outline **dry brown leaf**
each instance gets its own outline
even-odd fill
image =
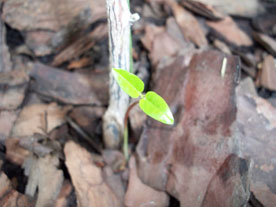
[[[31,136],[36,133],[44,133],[43,128],[45,131],[45,114],[47,114],[46,117],[48,125],[47,129],[47,133],[51,131],[55,128],[65,123],[65,116],[67,112],[71,107],[69,106],[65,107],[61,107],[59,106],[55,103],[50,103],[52,104],[35,104],[24,107],[22,111],[20,113],[12,131],[12,136],[15,137]]]
[[[103,178],[101,169],[96,166],[93,162],[91,155],[83,148],[71,141],[65,144],[64,152],[66,159],[66,165],[70,174],[75,190],[76,191],[78,207],[85,207],[89,206],[100,207],[120,207],[121,205],[119,201],[114,193],[108,186]]]

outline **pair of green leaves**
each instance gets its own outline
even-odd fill
[[[126,92],[129,96],[133,98],[137,98],[140,97],[139,104],[140,108],[144,111],[144,113],[156,120],[161,122],[165,124],[171,125],[174,123],[174,119],[172,114],[167,104],[163,98],[156,93],[152,91],[147,92],[144,96],[142,93],[144,90],[144,84],[142,80],[137,76],[133,74],[121,69],[117,69],[113,68],[113,73],[116,80],[124,92]]]

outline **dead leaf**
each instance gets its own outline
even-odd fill
[[[103,178],[101,169],[97,167],[93,162],[91,155],[83,148],[71,141],[66,143],[64,150],[66,161],[65,163],[69,171],[74,187],[76,191],[78,207],[85,207],[89,206],[102,207],[117,207],[122,206],[114,193],[108,186]]]

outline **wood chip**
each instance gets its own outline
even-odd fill
[[[209,26],[217,32],[221,36],[226,40],[231,43],[235,44],[237,46],[251,46],[254,44],[253,43],[249,36],[238,27],[231,17],[226,17],[226,18],[220,21],[216,22],[207,21],[207,25]]]
[[[5,139],[9,137],[10,134],[15,121],[17,117],[17,112],[15,111],[0,111],[0,142],[5,140]]]
[[[64,71],[48,66],[39,63],[35,63],[30,73],[30,74],[36,81],[30,86],[34,91],[51,98],[67,104],[77,104],[99,105],[97,106],[107,105],[108,99],[108,71],[88,71],[84,72],[78,71],[74,72]]]
[[[12,131],[12,136],[15,137],[33,136],[35,133],[39,133],[43,134],[44,133],[43,129],[48,131],[47,132],[47,133],[51,131],[55,128],[65,123],[65,115],[67,112],[71,107],[70,106],[66,107],[59,107],[56,103],[53,103],[49,104],[35,104],[24,107],[22,111],[20,113],[14,127]],[[45,129],[45,118],[47,119],[47,129]],[[46,118],[45,116],[47,113]]]
[[[199,47],[203,47],[207,46],[208,43],[204,33],[203,30],[195,17],[188,11],[175,2],[173,1],[169,1],[169,4],[172,9],[173,13],[175,17],[176,21],[181,29],[182,32],[185,38],[189,40]]]
[[[276,40],[265,34],[260,33],[256,32],[254,32],[253,35],[254,39],[260,43],[270,54],[271,52],[271,55],[276,56]]]
[[[36,204],[36,207],[43,207],[52,206],[58,196],[62,186],[63,182],[63,174],[62,170],[58,170],[59,162],[59,158],[55,155],[47,155],[42,158],[37,158],[32,155],[26,159],[23,165],[24,169],[25,175],[29,176],[28,181],[25,192],[28,195],[32,197],[34,196],[37,188],[38,188],[38,196]]]
[[[34,202],[29,200],[28,197],[14,190],[12,187],[11,181],[8,178],[3,172],[0,172],[0,206],[3,207],[10,207],[14,206],[19,207],[35,207]]]
[[[241,0],[243,1],[237,0],[223,0],[225,1],[217,0],[190,0],[192,1],[204,3],[204,4],[213,6],[216,9],[220,12],[226,14],[239,16],[246,17],[254,17],[264,12],[264,8],[258,0]],[[186,0],[181,0],[184,1]]]
[[[77,203],[78,207],[94,206],[95,207],[118,207],[123,206],[116,197],[115,193],[110,189],[103,179],[101,169],[96,166],[93,162],[91,155],[83,148],[71,141],[66,143],[64,150],[66,161],[65,163],[67,167],[73,183],[76,192],[77,198]]]
[[[165,192],[159,191],[156,190],[144,184],[139,178],[136,171],[136,162],[134,157],[131,157],[130,162],[129,160],[130,174],[129,181],[127,190],[125,198],[125,206],[128,207],[136,207],[140,206],[151,207],[167,207],[169,202],[169,198],[167,194]]]
[[[225,15],[222,14],[215,9],[210,5],[209,4],[205,4],[201,2],[189,0],[183,0],[179,2],[186,8],[194,12],[211,20],[219,20],[223,19]]]
[[[271,90],[276,91],[276,64],[274,59],[273,56],[269,55],[267,56],[266,56],[263,62],[262,66],[261,81],[261,85],[266,88]]]

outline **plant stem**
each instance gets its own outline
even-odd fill
[[[135,105],[139,103],[138,99],[137,101],[134,102],[130,105],[129,106],[124,117],[124,135],[123,148],[123,152],[126,160],[127,162],[129,158],[128,147],[128,125],[127,127],[128,122],[128,118],[131,110]]]

